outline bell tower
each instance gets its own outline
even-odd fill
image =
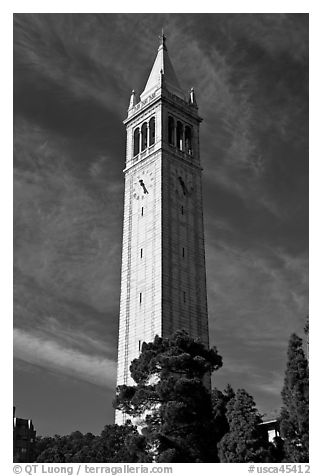
[[[165,38],[162,32],[157,55],[144,90],[139,99],[132,90],[127,117],[124,121],[127,132],[125,173],[125,189],[123,235],[117,385],[133,384],[129,369],[132,360],[139,355],[142,343],[152,341],[156,335],[169,336],[178,329],[185,329],[194,338],[199,338],[205,344],[209,346],[203,216],[200,157],[199,152],[199,125],[201,121],[193,88],[186,95],[181,89],[168,54]],[[122,413],[116,411],[116,423],[122,424],[124,420]]]

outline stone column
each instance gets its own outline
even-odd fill
[[[142,127],[140,127],[139,132],[139,153],[143,152],[142,151],[142,141],[143,137],[142,132]]]

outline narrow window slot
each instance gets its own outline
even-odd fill
[[[142,293],[140,291],[139,301],[141,305],[142,302]]]
[[[184,208],[185,207],[181,206],[181,214],[184,215]]]
[[[186,300],[186,293],[184,290],[183,295],[183,301],[185,304]]]
[[[185,249],[183,246],[182,251],[182,256],[184,259],[185,255]]]
[[[143,248],[141,248],[140,253],[140,257],[143,258]]]
[[[144,214],[144,207],[142,207],[141,210],[141,216],[145,215]]]

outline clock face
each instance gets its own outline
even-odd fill
[[[153,188],[154,180],[154,175],[151,170],[147,169],[135,175],[133,181],[133,195],[134,199],[138,200],[142,200],[148,197],[151,192]]]

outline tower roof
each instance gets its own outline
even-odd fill
[[[139,99],[143,100],[156,89],[160,87],[161,81],[161,74],[162,76],[162,83],[167,90],[180,97],[184,100],[184,94],[180,86],[171,62],[168,53],[166,45],[166,39],[162,30],[162,35],[160,38],[160,45],[158,49],[157,55],[144,90],[141,95]]]

